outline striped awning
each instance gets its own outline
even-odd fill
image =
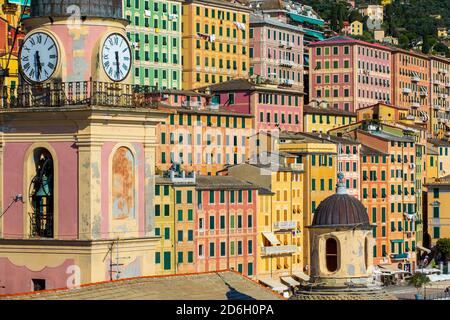
[[[300,283],[291,277],[289,276],[284,276],[286,277],[281,277],[281,281],[285,283],[287,285],[293,287],[299,286],[300,284]]]
[[[273,245],[279,245],[280,243],[280,242],[275,235],[271,232],[264,232],[262,233],[267,240]]]
[[[268,278],[268,277],[266,278],[259,278],[258,280],[262,283],[268,286],[273,290],[276,291],[281,292],[289,290],[289,289],[286,285],[282,284],[279,280],[272,278]]]

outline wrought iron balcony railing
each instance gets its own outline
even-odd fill
[[[153,108],[157,107],[157,101],[156,96],[159,92],[155,86],[149,86],[133,85],[107,82],[89,81],[83,81],[81,82],[56,82],[44,84],[24,84],[13,87],[6,87],[1,88],[2,104],[2,108],[24,108],[47,107],[63,107],[70,106],[91,105],[128,108]]]
[[[44,214],[29,213],[30,221],[30,237],[53,238],[54,233],[53,232],[53,214],[50,213]]]

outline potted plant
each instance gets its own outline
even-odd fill
[[[430,279],[424,274],[420,273],[416,273],[410,278],[409,283],[412,285],[417,289],[417,293],[415,296],[416,300],[421,300],[424,298],[423,297],[420,292],[420,291],[424,285],[430,282]]]

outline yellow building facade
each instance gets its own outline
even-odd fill
[[[301,133],[295,134],[285,134],[281,133],[279,139],[279,151],[287,152],[296,156],[296,165],[302,165],[304,170],[303,187],[304,192],[303,205],[303,226],[311,225],[314,214],[321,201],[334,194],[336,185],[337,165],[337,145],[325,138],[321,139],[303,135]],[[309,237],[307,230],[303,235],[303,250],[305,271],[309,272],[310,258],[309,254],[310,250]]]
[[[183,3],[182,50],[183,79],[182,84],[183,89],[190,89],[202,87],[212,84],[224,82],[236,78],[247,78],[249,71],[249,9],[241,5],[219,0],[208,1],[200,0],[191,0]]]
[[[359,35],[363,35],[363,23],[358,21],[355,21],[350,24],[351,31],[351,35],[357,36]]]
[[[351,112],[342,110],[305,106],[303,115],[304,119],[304,132],[321,132],[326,133],[330,130],[343,126],[351,124],[356,122],[357,117],[356,113]]]
[[[433,181],[426,185],[428,189],[427,195],[426,212],[426,226],[424,240],[424,245],[430,248],[435,245],[440,238],[450,238],[450,210],[448,210],[450,203],[450,174],[444,177]]]

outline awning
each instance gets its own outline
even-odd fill
[[[293,277],[298,279],[302,281],[308,282],[310,279],[310,277],[304,273],[299,271],[292,273],[292,275]]]
[[[271,278],[259,278],[261,279],[257,279],[264,284],[269,286],[272,290],[276,291],[281,292],[289,290],[289,288],[278,280]]]
[[[402,243],[405,241],[402,239],[395,239],[393,240],[389,240],[393,243]]]
[[[416,246],[418,249],[427,253],[431,253],[431,250],[426,248],[419,245],[416,245]]]
[[[290,287],[295,287],[300,285],[300,283],[292,278],[293,277],[287,276],[283,277],[281,277],[281,280],[287,285],[292,286]]]
[[[280,243],[280,242],[272,232],[263,232],[264,237],[266,237],[272,245],[279,245]]]
[[[378,265],[378,267],[380,267],[382,272],[388,271],[387,272],[392,274],[403,273],[410,273],[408,272],[397,268],[397,267],[390,265]]]

